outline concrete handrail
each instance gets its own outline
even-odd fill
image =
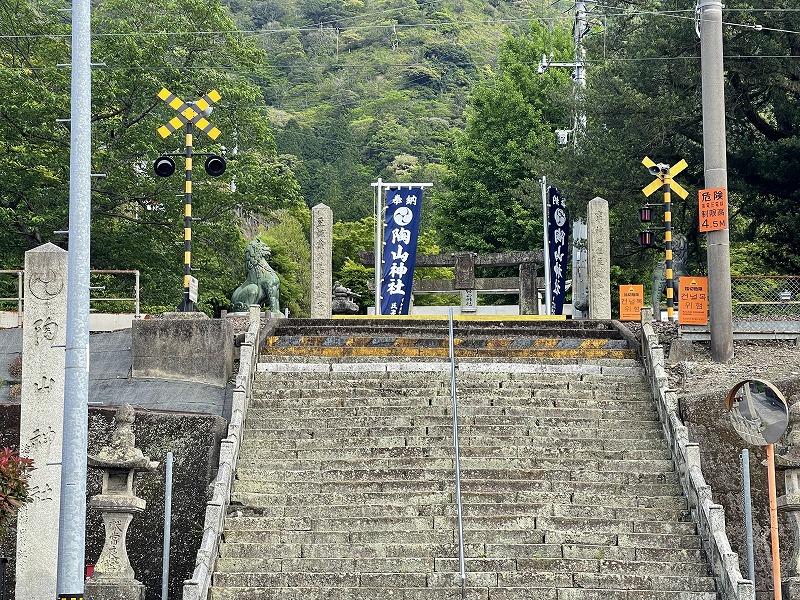
[[[203,535],[200,547],[198,551],[192,578],[184,581],[183,592],[183,600],[207,600],[221,539],[241,443],[241,433],[243,429],[252,390],[252,385],[259,356],[261,329],[259,306],[253,305],[250,312],[250,324],[240,348],[240,364],[233,391],[231,418],[228,427],[228,435],[221,442],[217,475],[212,485],[211,497],[206,506]]]
[[[642,312],[641,352],[657,406],[663,430],[679,475],[679,479],[701,537],[703,549],[708,559],[719,589],[726,600],[755,600],[754,582],[743,577],[740,570],[738,554],[732,551],[725,529],[724,509],[721,505],[713,503],[711,488],[705,481],[701,470],[699,444],[689,443],[688,430],[678,417],[678,394],[669,388],[663,349],[652,326],[652,310],[646,307]]]

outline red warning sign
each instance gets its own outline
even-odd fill
[[[708,277],[679,277],[679,297],[678,302],[679,320],[679,324],[686,325],[706,325],[708,322]]]
[[[702,232],[725,230],[728,226],[727,192],[725,188],[711,188],[698,191],[699,203],[699,231]]]

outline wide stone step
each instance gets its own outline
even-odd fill
[[[333,335],[345,331],[360,335],[418,335],[420,331],[440,330],[444,332],[449,331],[449,318],[444,316],[422,318],[406,317],[347,317],[332,319],[295,319],[279,322],[275,330],[278,334],[293,333],[326,334]],[[489,319],[464,316],[454,316],[453,323],[454,332],[469,334],[484,332],[492,333],[501,332],[557,335],[580,332],[587,337],[594,334],[620,337],[619,331],[611,323],[594,321],[555,319],[544,317],[507,317],[499,316]]]
[[[473,450],[481,456],[484,449],[500,448],[518,456],[547,456],[573,445],[575,449],[638,452],[667,447],[664,439],[641,438],[625,439],[601,438],[596,435],[590,438],[575,437],[574,431],[572,436],[565,434],[562,438],[556,435],[528,436],[460,436],[460,450],[466,455]],[[353,438],[326,437],[322,438],[303,437],[271,439],[263,443],[246,437],[242,443],[244,451],[240,464],[247,464],[249,459],[269,458],[270,452],[313,452],[331,449],[337,452],[352,448]],[[368,448],[378,451],[402,452],[430,452],[453,452],[453,435],[434,437],[396,435],[370,439]]]
[[[274,460],[287,460],[290,464],[293,459],[306,461],[343,460],[375,460],[395,458],[436,457],[453,457],[455,451],[449,446],[421,446],[371,447],[334,445],[329,443],[307,448],[275,448],[270,445],[253,442],[243,445],[248,455],[248,460],[241,460],[238,465],[248,467]],[[479,457],[492,457],[502,459],[527,458],[552,458],[556,457],[610,460],[670,460],[670,453],[665,449],[607,449],[603,447],[602,440],[578,440],[570,447],[555,445],[539,447],[533,446],[468,446],[460,445],[459,451],[462,458]]]
[[[654,404],[646,401],[633,401],[606,400],[591,398],[558,402],[553,398],[518,398],[512,403],[510,398],[500,398],[495,396],[494,400],[502,400],[502,403],[476,404],[460,401],[457,406],[461,422],[474,420],[478,417],[514,416],[523,418],[540,416],[572,416],[578,414],[586,418],[590,417],[607,419],[616,418],[623,419],[630,418],[632,413],[642,418],[657,420],[658,414]],[[278,407],[265,408],[256,407],[248,411],[248,425],[257,428],[274,418],[290,419],[299,422],[306,419],[312,420],[350,418],[379,418],[398,417],[435,418],[452,417],[452,404],[423,402],[411,403],[405,398],[394,403],[378,406],[346,406],[323,404],[308,406],[287,402]]]
[[[287,587],[270,589],[268,595],[260,585],[253,587],[238,587],[212,588],[210,596],[211,600],[331,600],[376,600],[387,596],[387,589],[382,587],[375,588],[359,587],[351,588],[337,587],[334,594],[329,588],[307,587]],[[425,588],[392,588],[391,593],[391,600],[462,600],[461,587],[449,589]],[[488,590],[484,588],[466,590],[465,600],[488,600]],[[554,595],[552,600],[556,600]]]
[[[413,404],[408,397],[397,398],[392,396],[382,397],[380,405],[373,396],[368,401],[358,402],[359,397],[341,394],[327,398],[311,395],[300,397],[261,397],[253,401],[247,417],[253,419],[276,416],[332,416],[339,413],[359,415],[374,414],[407,414],[410,406],[424,414],[452,414],[452,399],[448,392],[433,396],[426,394]],[[656,409],[649,392],[636,395],[622,397],[614,395],[600,396],[589,394],[584,397],[542,391],[521,389],[507,390],[489,395],[485,393],[476,393],[469,395],[459,394],[458,399],[459,413],[467,415],[489,410],[512,410],[518,413],[551,407],[578,410],[589,408],[629,411],[633,414],[654,414]]]
[[[561,514],[565,511],[602,511],[605,517],[611,516],[606,512],[614,510],[614,516],[625,514],[630,519],[637,515],[660,514],[678,516],[680,520],[686,520],[687,501],[681,495],[665,496],[639,496],[608,493],[600,498],[591,493],[584,493],[572,491],[543,491],[530,489],[508,492],[487,492],[462,489],[461,497],[464,505],[476,504],[483,505],[547,504],[552,507],[551,514]],[[249,492],[238,491],[243,483],[236,481],[234,495],[234,502],[250,508],[268,505],[278,509],[291,506],[293,510],[302,510],[335,505],[390,505],[394,503],[409,506],[427,505],[439,503],[449,507],[455,505],[455,492],[453,483],[441,486],[436,490],[424,492],[396,491],[357,491],[349,488],[305,493]]]
[[[343,335],[278,335],[267,337],[261,353],[271,356],[312,356],[335,357],[369,356],[384,357],[400,356],[405,357],[449,357],[450,340],[446,335],[406,336],[382,336],[378,337]],[[602,337],[483,337],[471,336],[467,338],[453,336],[453,352],[456,357],[476,357],[489,356],[509,359],[545,357],[552,358],[636,358],[636,350],[630,348],[625,340]]]
[[[375,499],[370,503],[354,504],[348,503],[335,504],[332,499],[334,494],[311,494],[299,497],[299,502],[295,504],[285,503],[275,494],[263,494],[236,490],[230,498],[235,509],[245,514],[275,517],[325,517],[440,516],[457,516],[457,507],[455,501],[451,501],[448,494],[421,494],[401,504],[378,504]],[[651,508],[572,503],[567,500],[560,503],[553,503],[544,498],[540,502],[509,502],[505,503],[462,501],[462,511],[464,516],[498,516],[521,515],[548,516],[567,518],[588,517],[609,521],[633,521],[641,519],[671,523],[688,519],[687,510],[657,507]]]
[[[572,481],[612,484],[677,483],[676,473],[658,469],[658,461],[652,461],[655,465],[650,469],[626,468],[623,464],[615,471],[613,465],[604,464],[603,469],[593,468],[587,461],[573,467],[556,462],[540,461],[540,466],[516,469],[504,467],[467,467],[462,464],[461,476],[464,487],[477,480],[501,483],[505,481],[531,482],[536,481],[550,482],[557,485]],[[242,479],[243,484],[248,479],[258,479],[258,483],[280,482],[303,483],[343,482],[347,485],[363,482],[372,483],[399,481],[422,483],[428,482],[453,481],[454,475],[452,468],[419,468],[398,466],[397,468],[366,468],[318,470],[306,469],[301,470],[255,469]]]
[[[717,594],[713,592],[634,590],[596,590],[574,589],[536,588],[526,587],[486,588],[467,588],[463,600],[718,600]],[[262,587],[232,587],[223,589],[215,588],[211,590],[210,600],[303,600],[330,600],[334,597],[338,600],[373,600],[386,597],[387,592],[386,588],[337,588],[332,596],[330,590],[310,587],[304,588],[271,588],[267,597]],[[391,600],[462,600],[462,593],[460,587],[454,588],[393,588],[391,592]]]
[[[579,431],[584,435],[596,436],[602,439],[652,439],[660,436],[661,424],[656,422],[648,422],[574,418],[568,420],[541,418],[512,427],[500,424],[459,424],[459,436],[466,438],[478,436],[541,437],[566,437]],[[246,439],[262,439],[321,438],[327,437],[372,439],[398,436],[447,438],[452,436],[452,423],[448,424],[446,419],[441,424],[431,425],[379,426],[315,427],[294,427],[259,429],[248,429],[245,435]]]
[[[452,426],[452,414],[446,414],[442,408],[423,405],[405,407],[405,412],[396,407],[389,411],[374,407],[364,407],[360,409],[329,409],[326,414],[314,414],[307,410],[289,411],[275,411],[272,415],[256,414],[248,417],[248,429],[256,431],[260,429],[285,429],[297,426],[316,429],[325,428],[375,427],[384,426],[395,427],[422,424],[430,426]],[[548,406],[535,407],[519,406],[496,408],[462,406],[459,410],[459,428],[474,425],[492,425],[515,426],[569,425],[578,420],[583,424],[591,420],[596,425],[601,421],[627,421],[634,415],[641,424],[647,422],[658,425],[656,409],[636,411],[633,415],[630,411],[599,407],[567,408]]]

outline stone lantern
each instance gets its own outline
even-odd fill
[[[146,501],[136,496],[136,471],[153,471],[159,464],[153,462],[136,447],[132,427],[135,417],[133,406],[124,403],[115,414],[115,428],[110,445],[103,447],[97,455],[88,457],[88,466],[103,470],[102,493],[90,498],[90,506],[101,512],[105,528],[105,543],[91,577],[86,580],[85,593],[86,600],[145,600],[145,586],[134,578],[134,573],[127,555],[126,540],[128,527],[134,515],[145,510]]]

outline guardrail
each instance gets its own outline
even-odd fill
[[[24,270],[0,270],[0,275],[17,275],[17,297],[0,297],[0,302],[6,302],[17,301],[17,325],[18,327],[22,325],[23,302],[24,302],[23,294],[24,284],[23,286],[24,274]]]
[[[213,483],[212,495],[206,506],[203,534],[194,569],[191,579],[185,580],[183,588],[183,600],[206,600],[208,595],[217,558],[233,482],[241,443],[241,437],[252,392],[252,385],[258,364],[261,335],[260,306],[254,304],[249,311],[250,323],[240,348],[240,362],[239,371],[235,379],[232,401],[232,413],[228,428],[228,435],[221,443],[217,476]],[[266,329],[263,335],[267,335]]]
[[[96,294],[97,291],[105,289],[105,286],[90,286],[90,302],[134,302],[134,311],[137,319],[140,315],[140,272],[137,270],[124,270],[91,270],[90,275],[134,275],[133,295],[129,297],[106,297]],[[0,297],[0,302],[17,302],[17,315],[18,325],[22,324],[24,309],[24,270],[0,270],[0,276],[16,275],[17,280],[16,287],[17,292],[16,296]],[[96,292],[93,297],[91,295],[92,292]]]
[[[664,351],[652,326],[652,308],[644,308],[642,312],[641,350],[643,359],[666,439],[694,520],[698,526],[705,554],[708,559],[719,589],[726,600],[755,600],[754,582],[744,578],[740,571],[738,554],[732,551],[726,532],[723,506],[713,503],[711,488],[705,481],[700,466],[700,449],[698,444],[689,442],[688,431],[678,416],[678,394],[669,388],[665,364]]]

